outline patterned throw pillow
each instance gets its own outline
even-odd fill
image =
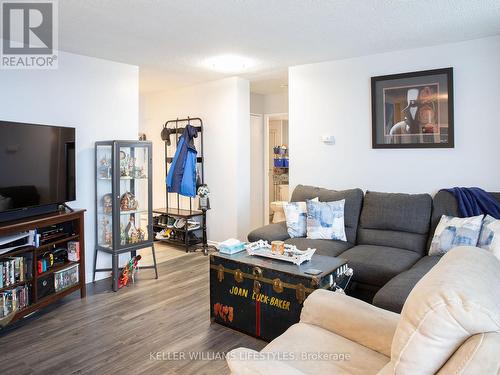
[[[482,226],[477,246],[490,251],[500,260],[500,220],[493,217],[487,214],[483,221]]]
[[[439,223],[436,228],[429,250],[429,255],[443,255],[451,249],[451,248],[459,246],[477,246],[479,235],[481,230],[483,215],[464,218],[453,217],[444,215],[441,218]]]
[[[345,199],[331,202],[323,202],[307,201],[307,238],[312,239],[323,239],[347,241],[344,225],[344,213]]]
[[[307,209],[306,202],[289,202],[284,205],[284,209],[286,221],[287,229],[288,233],[291,238],[300,237],[306,237],[306,217]],[[317,197],[311,200],[314,201],[318,201]]]

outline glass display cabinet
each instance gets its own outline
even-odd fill
[[[112,271],[113,291],[117,291],[121,282],[120,277],[119,254],[130,252],[132,257],[136,256],[136,251],[140,249],[150,247],[152,251],[154,265],[139,268],[153,268],[158,278],[153,239],[152,214],[152,146],[151,142],[141,141],[123,141],[117,140],[97,142],[95,147],[96,179],[95,189],[96,193],[96,245],[94,261],[94,281],[96,272],[107,272]],[[112,255],[112,264],[111,269],[107,268],[96,269],[98,252],[104,252]]]

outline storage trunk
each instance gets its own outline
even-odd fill
[[[311,261],[305,262],[299,266],[292,263],[249,255],[245,252],[232,255],[217,253],[210,256],[210,292],[211,314],[212,320],[226,326],[269,341],[280,335],[288,328],[299,321],[303,302],[310,293],[319,288],[332,289],[346,281],[345,272],[348,266],[344,259],[326,256],[314,255]],[[305,272],[313,269],[321,270],[320,274],[312,275]]]

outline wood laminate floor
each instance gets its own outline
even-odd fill
[[[177,254],[159,265],[159,279],[155,280],[153,270],[140,270],[137,282],[115,293],[110,291],[110,280],[103,280],[87,286],[88,294],[86,299],[80,299],[78,292],[0,332],[0,374],[95,374],[229,374],[225,360],[211,360],[217,356],[239,346],[243,346],[259,350],[265,346],[264,342],[216,324],[211,324],[209,317],[209,281],[208,258],[199,253],[181,255]],[[192,360],[190,356],[203,355],[202,359]]]

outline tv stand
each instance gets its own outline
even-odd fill
[[[25,287],[28,291],[28,305],[11,312],[6,319],[0,318],[0,329],[4,326],[2,322],[10,324],[42,308],[51,304],[72,293],[79,291],[81,299],[86,297],[85,269],[84,226],[84,210],[74,210],[70,212],[57,212],[6,222],[0,224],[0,237],[36,230],[40,233],[40,229],[51,227],[55,225],[64,229],[53,235],[49,232],[37,246],[30,244],[11,250],[0,255],[0,262],[5,262],[16,257],[24,259],[24,280],[15,280],[7,285],[3,285],[0,289],[0,293],[8,292],[18,287]],[[44,270],[39,270],[37,260],[46,259],[47,254],[59,248],[66,248],[69,241],[77,242],[79,246],[79,260],[66,260],[56,262]],[[59,280],[58,286],[55,280]]]

